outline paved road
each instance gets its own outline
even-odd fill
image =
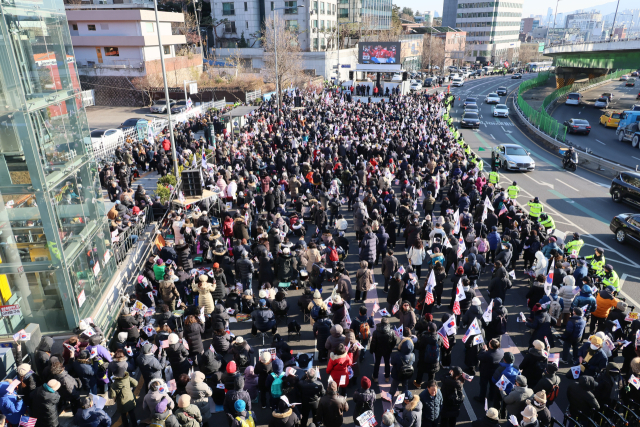
[[[640,149],[631,147],[630,142],[619,142],[616,136],[615,128],[607,128],[598,124],[603,111],[594,107],[594,103],[602,93],[610,92],[614,94],[614,98],[609,110],[615,110],[619,111],[629,109],[634,103],[640,103],[636,98],[640,89],[640,85],[633,87],[624,87],[625,82],[616,80],[601,86],[585,91],[582,105],[576,106],[561,104],[552,112],[552,116],[561,123],[572,118],[587,119],[592,126],[590,135],[567,135],[568,140],[582,147],[587,147],[595,154],[618,163],[632,167],[640,164]]]

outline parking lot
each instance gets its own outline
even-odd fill
[[[165,114],[151,114],[148,107],[110,107],[92,106],[86,108],[88,122],[91,130],[116,128],[121,125],[121,123],[130,118],[138,117],[139,118],[162,118],[166,116]]]

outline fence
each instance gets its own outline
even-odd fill
[[[583,90],[610,80],[616,79],[630,71],[628,70],[619,70],[615,72],[586,82],[575,83],[555,90],[543,100],[541,109],[537,110],[531,106],[523,99],[522,94],[531,89],[545,85],[548,79],[555,75],[549,72],[541,73],[534,79],[522,83],[518,89],[517,105],[526,119],[533,125],[541,131],[555,139],[564,142],[566,139],[567,127],[556,120],[547,112],[548,108],[553,103],[565,97],[570,93]]]
[[[95,105],[95,94],[94,90],[86,90],[81,92],[83,106],[86,107]]]
[[[124,129],[122,133],[111,135],[107,137],[103,137],[101,141],[92,143],[94,157],[98,160],[105,160],[113,157],[118,146],[121,146],[129,139],[135,142],[141,142],[146,138],[152,138],[168,125],[168,119],[154,118],[148,122],[147,126],[139,128],[135,127]],[[213,108],[222,109],[226,104],[226,100],[206,102],[183,113],[172,115],[172,125],[185,122],[190,119],[201,115]]]
[[[262,95],[261,90],[257,90],[253,91],[247,92],[245,94],[245,102],[248,104],[252,102],[256,99],[260,98]]]

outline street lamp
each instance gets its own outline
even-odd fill
[[[278,100],[278,104],[277,108],[279,118],[279,114],[281,99],[278,78],[278,67],[277,44],[277,31],[276,22],[275,17],[276,19],[275,11],[278,10],[293,9],[286,7],[273,8],[274,42],[275,68],[276,90]],[[297,9],[304,8],[304,5],[297,5]]]
[[[612,27],[610,35],[610,43],[613,39],[613,35],[615,30],[615,24],[617,16],[619,4],[620,0],[618,0],[615,13]]]
[[[337,67],[338,67],[336,72],[337,84],[339,87],[340,83],[340,25],[352,24],[354,22],[344,22],[342,23],[338,22],[337,33],[337,63]],[[355,78],[354,81],[356,80]]]

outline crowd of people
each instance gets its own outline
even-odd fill
[[[57,352],[52,337],[43,337],[31,364],[18,364],[16,381],[8,380],[0,384],[0,411],[13,426],[26,416],[37,419],[35,426],[57,427],[61,409],[71,410],[78,427],[110,427],[112,420],[104,411],[105,398],[111,399],[124,426],[210,426],[224,417],[231,427],[341,426],[351,405],[354,424],[372,427],[372,416],[385,426],[420,427],[455,426],[462,409],[467,381],[480,383],[475,400],[485,404],[485,414],[473,423],[475,427],[491,427],[506,419],[523,427],[551,426],[550,408],[562,394],[568,398],[568,414],[582,422],[601,408],[639,398],[640,355],[637,351],[639,321],[630,316],[601,248],[583,259],[580,235],[561,236],[539,220],[544,208],[536,198],[530,202],[529,213],[515,201],[520,188],[485,176],[482,162],[447,117],[454,98],[449,93],[394,95],[386,102],[349,102],[340,90],[294,94],[303,98],[304,109],[294,109],[292,96],[284,96],[282,109],[267,101],[248,116],[238,136],[219,133],[215,140],[196,141],[192,129],[217,119],[214,112],[179,129],[177,156],[195,152],[203,144],[214,146],[211,160],[202,163],[204,185],[216,195],[186,209],[172,210],[159,221],[166,245],[145,264],[119,316],[115,333],[109,338],[89,319],[85,319]],[[122,147],[122,167],[154,168],[166,174],[164,135],[158,136],[159,146],[141,144]],[[153,201],[139,189],[125,203],[129,174],[118,172],[118,182],[104,183],[115,203],[113,217],[117,220]],[[517,365],[515,353],[502,349],[506,335],[514,327],[513,316],[523,324],[514,332],[528,331],[528,349]],[[311,328],[316,347],[293,345],[291,339]],[[528,289],[525,301],[516,291],[516,270]],[[251,333],[233,334],[241,321],[251,322]],[[529,309],[520,314],[507,312],[506,301]],[[558,375],[560,362],[570,368],[564,379]],[[554,359],[551,349],[562,346],[562,357]],[[380,414],[378,400],[389,409]],[[22,360],[21,345],[17,345],[17,360]]]

